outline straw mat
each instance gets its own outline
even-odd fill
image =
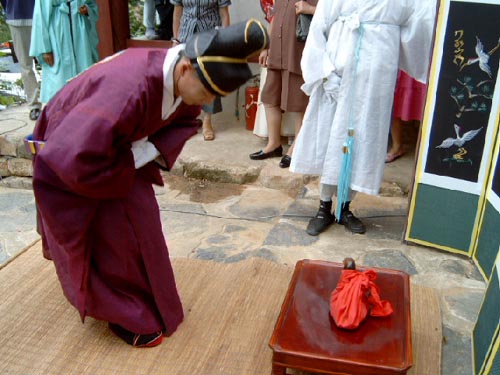
[[[63,296],[52,262],[42,259],[40,241],[0,271],[0,373],[11,375],[61,374],[182,375],[271,375],[271,350],[268,343],[293,271],[291,267],[256,258],[232,264],[221,264],[207,261],[187,259],[174,259],[173,264],[179,291],[185,311],[185,320],[174,334],[157,347],[145,349],[132,348],[110,333],[106,323],[89,318],[82,324],[76,311]],[[418,318],[413,323],[414,375],[438,375],[440,366],[441,338],[440,317],[436,298],[433,290],[413,286],[413,316]]]

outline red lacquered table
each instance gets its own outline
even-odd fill
[[[376,282],[380,289],[381,298],[389,301],[395,310],[391,316],[384,318],[369,317],[355,330],[344,330],[337,327],[329,313],[329,301],[331,292],[335,289],[343,268],[342,264],[322,261],[300,260],[297,264],[271,338],[269,344],[273,351],[272,368],[272,375],[286,375],[286,368],[337,375],[382,375],[405,374],[412,365],[409,276],[402,271],[374,268],[378,275]],[[357,267],[361,272],[367,268]]]

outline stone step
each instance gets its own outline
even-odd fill
[[[224,112],[214,116],[214,127],[216,134],[216,139],[210,142],[204,141],[200,134],[193,137],[186,145],[173,169],[172,173],[190,178],[219,182],[242,184],[257,184],[267,188],[280,189],[290,192],[297,192],[310,182],[318,179],[317,176],[309,176],[291,173],[287,169],[283,169],[278,166],[280,158],[275,158],[259,161],[249,160],[249,154],[265,147],[266,140],[254,135],[247,129],[242,121],[238,121],[232,114]],[[28,135],[32,133],[35,123],[29,119],[29,108],[25,105],[8,108],[1,112],[2,120],[0,124],[0,177],[31,177],[33,172],[31,155],[26,151],[23,140]],[[387,163],[380,195],[400,197],[407,195],[413,172],[413,151],[390,164]]]

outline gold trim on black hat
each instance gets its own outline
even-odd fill
[[[265,28],[261,22],[255,19],[250,19],[245,23],[244,38],[245,44],[252,43],[249,47],[254,50],[250,54],[244,57],[235,58],[226,56],[203,56],[201,52],[202,50],[200,45],[203,41],[199,34],[194,36],[191,42],[193,50],[195,56],[189,57],[192,63],[196,62],[198,73],[210,90],[221,96],[226,96],[231,93],[220,88],[214,81],[210,75],[205,64],[208,63],[233,64],[247,64],[250,57],[266,48],[269,43],[269,37]],[[253,24],[256,24],[262,33],[262,47],[254,49],[253,35],[251,35],[250,29]],[[214,40],[215,36],[209,40],[210,44]]]
[[[248,43],[248,32],[251,25],[251,23],[256,23],[262,31],[264,36],[263,45],[260,50],[260,51],[266,48],[268,42],[267,39],[267,32],[261,22],[255,19],[249,19],[246,24],[245,31],[245,43]],[[253,52],[253,53],[248,56],[250,56],[256,52]]]
[[[200,61],[207,62],[228,63],[247,63],[247,59],[245,58],[235,58],[223,56],[212,56],[208,55],[210,56],[200,56],[197,58],[198,64]]]
[[[247,58],[234,58],[222,56],[198,56],[197,59],[197,63],[199,67],[202,72],[204,77],[207,82],[211,87],[213,91],[217,92],[220,96],[226,96],[231,92],[227,92],[221,89],[215,84],[206,70],[204,64],[206,62],[226,63],[237,64],[247,64]]]

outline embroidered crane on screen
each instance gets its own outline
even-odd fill
[[[500,47],[500,37],[496,46],[488,52],[485,52],[483,45],[479,38],[476,36],[477,43],[475,49],[476,57],[470,58],[460,67],[460,71],[465,67],[473,64],[478,63],[481,70],[488,74],[489,77],[492,78],[492,72],[489,63],[490,56],[496,52]]]
[[[468,131],[463,134],[463,136],[460,136],[460,132],[461,128],[456,124],[454,124],[455,134],[456,132],[456,138],[447,138],[438,146],[435,148],[444,148],[448,149],[454,146],[458,147],[458,152],[453,155],[453,160],[457,161],[461,161],[467,153],[467,150],[463,147],[465,143],[473,139],[482,129],[482,127],[478,129]],[[448,162],[448,159],[443,160]]]

